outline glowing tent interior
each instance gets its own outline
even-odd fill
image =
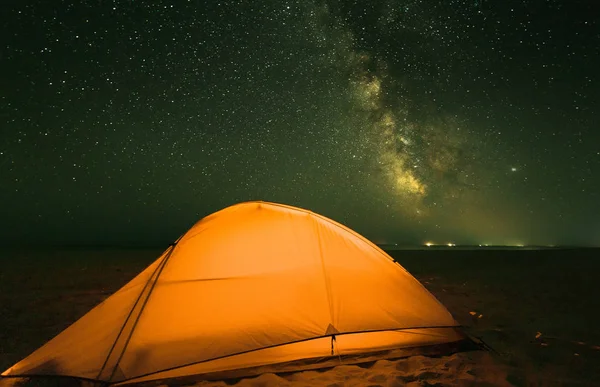
[[[40,376],[59,375],[115,385],[198,375],[225,377],[274,370],[297,370],[358,357],[362,359],[412,349],[420,353],[436,346],[463,342],[465,337],[458,328],[458,324],[444,306],[402,267],[380,249],[353,231],[325,217],[303,209],[268,202],[246,202],[223,209],[199,221],[138,276],[39,349],[4,372],[3,376]]]

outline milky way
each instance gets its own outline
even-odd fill
[[[1,6],[0,169],[0,202],[3,206],[2,241],[8,243],[114,243],[161,244],[172,240],[202,216],[243,200],[270,200],[308,208],[344,223],[377,242],[409,244],[436,243],[560,244],[565,243],[600,244],[599,202],[600,143],[599,12],[592,2],[524,1],[382,1],[361,2],[339,1],[221,1],[64,3],[60,6],[11,1]]]

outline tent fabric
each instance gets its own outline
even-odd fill
[[[395,348],[406,348],[454,342],[462,339],[457,323],[444,306],[401,266],[375,245],[351,230],[325,217],[303,209],[268,202],[246,202],[223,209],[199,221],[153,263],[130,282],[38,350],[4,372],[2,376],[31,375],[62,375],[114,383],[145,381],[257,367],[305,359],[366,353]]]
[[[457,343],[465,338],[456,328],[428,328],[419,329],[351,334],[336,336],[334,343],[335,356],[331,356],[331,337],[325,337],[263,349],[255,351],[166,370],[128,380],[122,384],[138,383],[160,379],[177,379],[192,375],[199,375],[210,380],[230,379],[239,377],[256,375],[269,372],[288,372],[341,365],[339,357],[344,356],[342,364],[351,364],[383,359],[427,354],[438,355],[439,348],[434,345],[448,342]],[[357,359],[349,355],[361,355]]]

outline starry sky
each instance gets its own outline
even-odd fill
[[[345,224],[377,243],[538,244],[600,245],[600,4],[593,0],[428,0],[313,1],[309,0],[4,1],[0,7],[0,244],[163,244],[174,240],[200,218],[229,205],[246,200],[267,200],[308,208]]]

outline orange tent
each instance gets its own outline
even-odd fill
[[[2,376],[68,376],[116,385],[196,375],[224,377],[277,370],[298,370],[347,360],[396,355],[410,347],[422,353],[436,345],[461,342],[464,338],[451,314],[418,281],[380,249],[358,234],[334,221],[309,211],[289,206],[263,202],[247,202],[228,207],[199,221],[153,263],[130,282],[38,350],[4,372]]]

